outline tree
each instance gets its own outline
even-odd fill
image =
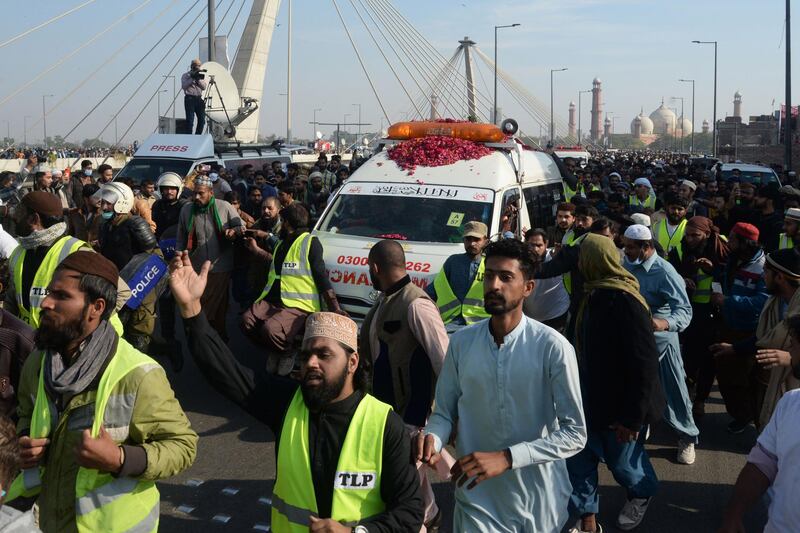
[[[0,141],[0,143],[4,146],[13,146],[15,143],[15,139],[12,137],[3,137],[2,141]]]
[[[105,142],[98,138],[92,139],[84,139],[81,143],[81,147],[86,148],[108,148],[111,146]]]

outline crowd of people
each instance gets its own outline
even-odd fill
[[[675,433],[677,463],[693,464],[702,441],[704,409],[716,380],[730,418],[727,431],[740,434],[753,424],[759,435],[721,520],[721,533],[740,532],[745,511],[772,487],[768,531],[793,530],[798,438],[795,406],[800,385],[800,234],[800,191],[793,182],[758,183],[682,157],[631,152],[579,161],[552,156],[564,180],[564,194],[549,228],[514,228],[494,242],[485,223],[465,219],[459,224],[465,252],[450,257],[425,290],[410,281],[403,244],[386,238],[370,246],[367,260],[371,285],[380,294],[359,328],[342,307],[326,270],[323,245],[309,230],[351,171],[337,156],[322,156],[310,168],[273,162],[260,167],[201,165],[188,177],[169,172],[138,183],[85,159],[77,170],[59,171],[30,153],[20,172],[0,174],[0,256],[8,261],[0,323],[0,496],[18,509],[2,506],[0,525],[12,521],[24,531],[153,531],[158,527],[159,497],[155,482],[187,470],[195,459],[198,441],[159,360],[179,373],[189,355],[210,385],[271,429],[276,437],[277,473],[272,498],[272,531],[367,532],[439,531],[445,510],[436,502],[429,475],[455,482],[454,531],[543,532],[599,533],[598,469],[603,462],[628,495],[614,525],[625,532],[641,525],[660,484],[645,447],[651,425],[663,420]],[[243,366],[231,350],[227,319],[236,310],[241,333],[263,354],[263,371]]]
[[[0,147],[0,159],[26,159],[34,155],[42,161],[48,161],[54,164],[57,159],[76,158],[112,158],[120,154],[127,156],[131,156],[136,151],[137,143],[125,146],[111,147],[97,147],[81,148],[74,146],[63,146],[47,148],[39,146],[14,146]]]

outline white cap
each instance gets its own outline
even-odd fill
[[[634,186],[644,185],[645,186],[652,190],[652,186],[650,182],[647,178],[641,177],[637,178],[634,182]]]
[[[628,239],[644,241],[652,240],[652,234],[649,228],[643,225],[639,224],[635,224],[630,226],[625,230],[624,235]]]
[[[796,208],[790,208],[785,211],[785,218],[790,219],[796,221],[800,221],[800,209]]]
[[[649,216],[643,213],[634,213],[629,216],[637,225],[641,225],[647,227],[651,227],[651,220]]]
[[[685,179],[681,181],[681,185],[684,185],[688,187],[694,191],[696,190],[697,186],[693,181],[686,179]]]

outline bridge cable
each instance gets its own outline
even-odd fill
[[[48,25],[74,12],[79,10],[89,4],[93,3],[96,0],[88,0],[83,3],[42,23],[19,34],[1,43],[0,44],[0,49],[26,36],[31,33]]]

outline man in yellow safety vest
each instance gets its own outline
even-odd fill
[[[800,229],[800,208],[790,208],[785,211],[783,228],[784,232],[779,235],[779,249],[786,249],[795,247],[796,243],[800,243],[800,235],[797,234]]]
[[[312,531],[339,533],[382,531],[419,532],[423,519],[422,497],[416,470],[410,462],[410,445],[407,431],[400,416],[367,392],[371,362],[358,353],[357,325],[345,316],[328,312],[314,313],[307,317],[300,358],[300,377],[298,381],[257,372],[239,363],[229,348],[209,325],[200,303],[210,265],[206,263],[198,274],[193,270],[187,252],[182,252],[170,264],[170,286],[186,328],[188,348],[200,370],[213,387],[271,429],[276,438],[277,472],[272,497],[271,530],[276,533],[306,533]]]
[[[667,254],[681,243],[683,238],[687,221],[686,217],[688,206],[688,201],[684,196],[670,192],[665,199],[665,206],[666,218],[655,223],[652,228],[652,234],[663,250]]]
[[[485,223],[477,221],[469,221],[464,226],[463,240],[465,253],[449,256],[433,283],[426,288],[427,295],[436,303],[443,321],[450,331],[462,326],[472,324],[489,316],[484,310],[483,297],[483,276],[484,268],[483,249],[488,241],[488,229]]]
[[[655,210],[656,206],[656,197],[653,191],[653,187],[648,179],[644,177],[639,177],[634,182],[634,193],[629,198],[629,206],[631,210],[635,212],[647,209]]]
[[[198,438],[175,397],[165,373],[155,361],[133,348],[115,332],[109,321],[116,302],[118,272],[114,264],[95,252],[79,251],[69,256],[58,266],[41,305],[40,325],[35,338],[38,349],[31,354],[23,367],[19,392],[18,427],[22,472],[9,488],[9,498],[37,496],[40,529],[50,532],[157,532],[159,516],[159,494],[154,482],[186,470],[194,461]]]
[[[16,227],[20,244],[9,257],[10,285],[6,291],[4,308],[35,328],[39,326],[40,308],[41,302],[47,294],[47,288],[58,265],[70,254],[82,249],[92,250],[88,244],[67,234],[67,228],[60,200],[51,193],[43,191],[34,191],[25,195],[15,211]]]
[[[321,299],[325,299],[328,310],[343,314],[325,269],[322,246],[318,239],[309,233],[309,213],[300,203],[292,203],[279,211],[282,222],[279,240],[275,247],[265,286],[257,300],[242,316],[242,329],[251,340],[267,349],[268,355],[266,368],[269,373],[287,375],[294,368],[295,358],[292,348],[295,337],[301,333],[308,315],[322,310]]]

